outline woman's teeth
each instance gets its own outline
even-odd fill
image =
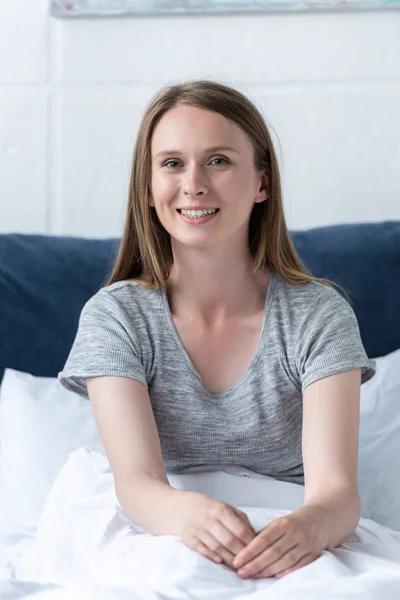
[[[202,211],[184,210],[180,210],[181,214],[188,216],[192,218],[200,218],[206,216],[210,214],[214,214],[218,209],[214,208],[216,209],[211,209]]]

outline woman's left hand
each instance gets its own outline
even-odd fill
[[[292,513],[276,519],[258,533],[250,543],[238,553],[234,560],[233,565],[239,576],[247,577],[260,578],[275,576],[278,578],[312,562],[319,557],[322,548],[318,548],[315,531],[315,525]]]

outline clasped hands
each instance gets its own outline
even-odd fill
[[[310,523],[294,512],[276,519],[256,534],[246,514],[231,505],[204,496],[197,506],[192,505],[191,518],[182,529],[181,536],[185,544],[217,563],[224,563],[237,571],[240,577],[257,579],[275,576],[279,578],[312,562],[319,557],[322,549],[317,547],[315,530]]]
[[[275,576],[277,579],[293,571],[314,561],[321,554],[317,550],[309,528],[299,520],[290,514],[276,519],[258,533],[249,544],[239,551],[232,561],[232,565],[237,571],[238,575],[245,578],[250,577],[257,579]]]

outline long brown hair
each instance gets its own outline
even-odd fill
[[[195,80],[162,88],[152,99],[142,119],[139,129],[133,155],[126,219],[122,237],[112,272],[105,284],[107,286],[122,280],[135,279],[143,286],[157,289],[165,285],[173,260],[170,235],[161,224],[154,209],[149,206],[149,194],[151,187],[151,145],[153,133],[158,122],[165,113],[179,104],[186,104],[216,112],[235,123],[247,134],[254,148],[254,165],[257,170],[266,170],[269,182],[269,195],[267,200],[254,205],[249,221],[249,248],[254,260],[254,273],[263,266],[275,271],[288,282],[298,284],[316,281],[328,286],[339,285],[326,279],[314,277],[302,263],[294,247],[287,227],[283,206],[279,165],[270,134],[263,116],[248,98],[235,89],[215,81]]]

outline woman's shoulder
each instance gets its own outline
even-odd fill
[[[150,293],[148,292],[156,291],[152,288],[146,287],[137,279],[123,279],[125,280],[118,281],[106,286],[100,288],[99,292],[106,293],[110,294],[117,297],[124,294],[124,293],[137,294],[145,292]]]
[[[304,283],[291,283],[278,274],[277,278],[279,283],[279,291],[278,295],[283,301],[287,301],[293,307],[303,308],[305,310],[310,310],[319,306],[328,304],[339,305],[344,303],[349,304],[343,293],[334,285],[327,285],[317,280],[311,280]]]
[[[149,310],[160,304],[160,290],[143,286],[138,280],[130,279],[126,279],[102,287],[86,302],[85,309],[96,308],[122,309],[124,312],[133,313],[137,313],[138,309],[141,312]]]
[[[354,320],[355,315],[353,307],[342,291],[334,285],[330,286],[314,280],[299,284],[290,282],[279,276],[275,295],[275,313],[280,324],[290,332],[299,331],[304,328],[312,328],[329,320],[340,318],[349,322]]]

